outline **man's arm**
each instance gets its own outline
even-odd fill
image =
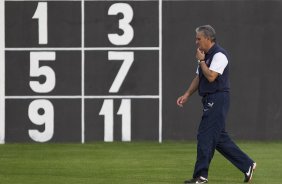
[[[185,93],[184,95],[187,95],[188,97],[192,96],[194,92],[198,90],[199,82],[199,77],[197,74],[196,76],[192,81],[188,89]]]
[[[205,55],[203,51],[202,51],[198,48],[196,53],[196,57],[199,61],[200,59],[199,67],[201,67],[203,74],[207,79],[209,82],[213,82],[218,76],[219,74],[216,72],[209,69],[209,68],[204,61]]]
[[[201,61],[200,64],[199,64],[202,70],[203,74],[207,79],[209,82],[214,82],[216,78],[217,78],[219,74],[217,72],[210,70],[204,61]]]
[[[189,87],[185,93],[177,99],[177,105],[181,107],[183,107],[183,105],[186,101],[187,103],[188,98],[193,95],[195,91],[197,91],[199,84],[199,76],[197,75],[192,81]]]

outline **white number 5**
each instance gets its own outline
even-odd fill
[[[43,83],[42,84],[37,81],[30,81],[30,86],[33,91],[39,93],[45,93],[49,92],[53,90],[55,86],[55,73],[52,68],[51,68],[48,66],[40,66],[39,63],[40,59],[41,61],[43,60],[54,61],[56,57],[55,52],[31,52],[30,55],[30,76],[33,77],[38,77],[42,75],[46,77],[46,81]]]

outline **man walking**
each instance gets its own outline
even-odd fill
[[[185,183],[208,183],[208,172],[209,166],[214,154],[215,149],[219,152],[242,172],[243,172],[245,177],[244,182],[249,182],[252,178],[253,173],[256,166],[256,163],[243,152],[231,139],[225,129],[225,123],[229,107],[229,93],[230,89],[229,84],[229,65],[228,60],[229,60],[227,52],[216,43],[215,29],[209,25],[205,25],[196,28],[196,44],[197,46],[196,57],[198,61],[197,75],[192,81],[187,91],[177,99],[177,105],[182,107],[184,103],[188,101],[192,94],[197,91],[202,98],[203,110],[202,118],[198,130],[197,141],[197,159],[194,170],[193,178],[184,182]]]

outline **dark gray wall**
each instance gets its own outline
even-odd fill
[[[282,85],[281,51],[280,44],[282,41],[282,1],[189,1],[169,2],[165,1],[163,5],[163,67],[164,118],[164,135],[165,139],[191,139],[195,137],[197,126],[200,120],[201,112],[200,98],[194,95],[189,103],[183,108],[177,108],[175,104],[176,98],[181,95],[186,90],[195,74],[196,67],[195,56],[195,28],[200,25],[207,24],[213,25],[216,30],[219,44],[228,50],[231,56],[231,108],[227,124],[227,129],[232,137],[240,139],[282,139],[282,101],[281,96],[282,92],[281,83]]]
[[[122,119],[118,111],[124,99],[130,101],[131,126],[132,140],[159,140],[159,74],[162,73],[162,140],[180,140],[195,139],[202,109],[199,96],[195,94],[183,108],[178,108],[175,101],[188,87],[195,74],[197,65],[195,57],[195,28],[200,25],[209,24],[215,27],[219,44],[229,51],[231,58],[231,108],[227,123],[227,129],[232,137],[238,139],[254,139],[259,140],[282,139],[282,108],[281,89],[282,75],[280,52],[282,40],[282,1],[277,0],[267,1],[162,1],[162,71],[159,71],[159,50],[150,48],[159,48],[159,1],[126,1],[132,8],[135,14],[131,23],[134,30],[134,37],[130,43],[122,46],[124,51],[131,47],[130,52],[134,52],[134,62],[117,93],[110,93],[109,89],[123,61],[115,62],[109,61],[108,55],[112,48],[121,47],[109,42],[108,33],[123,33],[118,28],[118,21],[122,16],[108,16],[108,8],[118,1],[85,1],[84,24],[85,39],[83,43],[81,34],[82,18],[82,3],[78,1],[48,1],[48,45],[38,45],[38,23],[32,17],[37,7],[38,1],[5,1],[5,47],[10,49],[5,51],[5,79],[6,111],[5,142],[23,142],[33,141],[28,134],[29,129],[37,129],[44,132],[44,125],[36,125],[29,120],[28,115],[29,105],[35,100],[43,98],[49,100],[54,107],[54,135],[50,141],[59,142],[81,142],[83,133],[86,142],[95,141],[102,141],[104,137],[104,117],[99,114],[106,98],[113,99],[114,140],[121,140],[121,134]],[[56,85],[52,91],[43,94],[37,93],[30,88],[29,83],[32,79],[44,83],[45,77],[30,77],[30,53],[34,47],[38,49],[53,48],[56,55],[56,61],[41,61],[40,65],[52,68],[56,75]],[[70,50],[57,50],[71,47],[76,49]],[[86,51],[82,51],[81,47],[84,42]],[[38,114],[43,114],[42,109],[38,109]],[[152,97],[138,98],[139,95]],[[121,98],[114,98],[108,96],[121,96]],[[134,47],[144,48],[135,51]],[[99,47],[105,50],[92,49]],[[85,130],[81,129],[83,123]]]

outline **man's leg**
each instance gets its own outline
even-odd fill
[[[224,128],[225,115],[222,115],[222,110],[225,106],[224,93],[217,93],[208,96],[207,98],[203,98],[202,102],[204,107],[203,112],[202,119],[199,126],[197,138],[198,141],[197,146],[197,160],[195,166],[193,178],[201,177],[208,178],[208,169],[211,161],[213,157],[216,146],[221,132]]]
[[[227,159],[233,164],[240,170],[244,173],[248,172],[249,169],[252,164],[253,166],[254,161],[245,154],[231,139],[227,133],[228,132],[222,131],[224,132],[221,132],[220,138],[216,146],[217,151],[218,151]]]
[[[197,162],[196,160],[194,171],[193,178],[196,178],[201,176],[207,179],[208,177],[208,171],[210,160],[211,155],[215,154],[214,153],[214,149],[213,151],[212,149],[209,142],[211,141],[204,138],[206,138],[209,136],[203,136],[205,135],[201,134],[199,136],[198,134],[197,152]]]

